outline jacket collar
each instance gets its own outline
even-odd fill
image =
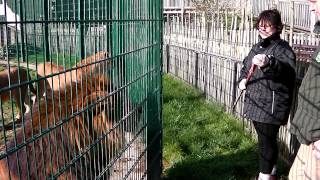
[[[280,40],[280,34],[276,33],[272,35],[264,39],[263,40],[259,34],[259,46],[263,47],[264,48],[268,47],[269,45],[275,43],[275,40],[276,42],[279,38]]]
[[[316,34],[320,34],[320,21],[317,21],[314,26],[313,32]]]

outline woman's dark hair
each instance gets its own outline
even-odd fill
[[[255,25],[256,28],[259,29],[259,24],[260,22],[269,23],[274,26],[277,30],[277,32],[275,33],[281,34],[283,28],[283,24],[281,20],[281,16],[279,11],[275,9],[271,9],[273,10],[265,10],[260,13]]]

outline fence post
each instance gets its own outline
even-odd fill
[[[22,62],[25,62],[26,59],[25,44],[26,46],[25,42],[26,44],[25,33],[24,28],[25,24],[21,23],[20,26],[20,33],[21,31],[20,35],[21,41],[19,51],[21,51]],[[20,19],[22,23],[25,20],[24,13],[24,5],[22,1],[20,1],[19,6]],[[19,42],[17,38],[16,41],[17,44]],[[16,53],[19,54],[19,52]],[[44,2],[46,2],[45,0]],[[8,51],[7,53],[9,53]],[[8,50],[9,52],[9,49]]]
[[[234,104],[236,100],[237,86],[237,71],[238,73],[237,66],[238,68],[237,63],[238,62],[234,62],[234,68],[233,81],[232,79],[233,83],[232,94],[231,109],[232,107]],[[234,112],[236,108],[234,108],[230,110],[233,111],[230,113],[234,113]]]
[[[49,21],[48,13],[49,15],[48,10],[49,12],[48,7],[48,2],[49,4],[48,0],[44,0],[43,6],[44,10],[44,22],[45,20],[44,29],[44,37],[43,35],[44,40],[43,41],[45,49],[44,48],[45,54],[45,61],[49,61],[50,59],[50,57],[49,42],[50,44],[49,40],[50,36],[49,38],[49,28],[48,19]]]
[[[181,15],[182,23],[183,24],[184,15],[185,11],[185,8],[184,1],[182,1],[181,8],[181,13],[180,11]]]
[[[198,78],[199,64],[199,54],[197,51],[195,57],[196,58],[195,61],[195,87],[198,88]]]
[[[4,37],[3,37],[5,33],[5,32],[4,28],[5,30],[4,25],[0,25],[0,48],[1,46],[3,50],[4,49],[4,45],[5,41]]]
[[[205,13],[202,15],[204,16],[203,23],[205,23],[205,34],[207,39],[206,41],[205,48],[206,52],[209,52],[209,47],[210,33],[210,29],[209,24],[207,20],[207,14]],[[208,79],[209,80],[208,74],[209,70],[208,68],[210,56],[206,56],[205,60],[206,58],[204,65],[205,63],[205,77],[204,92],[207,98]],[[227,27],[226,28],[227,30]]]
[[[169,44],[166,44],[166,64],[167,62],[166,67],[166,72],[169,73],[170,67],[170,55],[169,48]]]
[[[290,4],[290,18],[291,16],[290,23],[290,32],[289,41],[289,45],[292,46],[293,42],[293,37],[294,21],[295,18],[294,13],[295,15],[294,10],[294,1],[291,1]]]
[[[81,58],[79,59],[83,59],[85,55],[85,43],[84,41],[85,37],[84,26],[85,26],[83,22],[84,18],[84,2],[81,0],[79,0],[77,1],[78,5],[77,4],[78,10],[77,15],[79,20],[81,20],[76,24],[76,28],[77,34],[78,47],[76,47],[77,51],[76,54]]]
[[[207,55],[206,58],[203,58],[204,71],[203,76],[204,74],[204,93],[207,98],[208,79],[209,79],[208,76],[208,66],[209,62],[207,61],[209,61],[209,57]]]

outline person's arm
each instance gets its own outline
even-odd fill
[[[317,140],[319,141],[315,141],[312,145],[313,145],[313,152],[316,157],[316,158],[320,160],[320,140]]]
[[[266,60],[266,64],[260,68],[264,73],[265,75],[270,77],[277,78],[280,76],[286,76],[287,73],[295,73],[295,67],[296,57],[294,53],[290,47],[285,45],[279,45],[276,49],[274,55],[275,56],[269,55],[265,56]]]

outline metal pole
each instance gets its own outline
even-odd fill
[[[246,84],[248,83],[254,73],[257,66],[253,64],[252,64],[248,73],[247,78]],[[237,103],[240,99],[241,98],[244,91],[245,90],[241,90],[240,94],[239,95],[236,99],[236,100],[233,105],[232,107],[232,111],[234,111],[234,109],[237,104]]]
[[[234,63],[234,69],[233,73],[234,71],[233,78],[233,84],[232,99],[232,104],[236,104],[235,102],[239,100],[236,98],[237,86],[237,70],[238,72],[237,67],[237,63]],[[232,109],[232,113],[234,110],[234,106]]]
[[[44,15],[43,13],[44,21],[44,38],[43,36],[44,42],[45,59],[45,61],[49,61],[50,57],[49,46],[49,37],[48,20],[48,8],[49,10],[48,4],[48,0],[44,0],[43,3]]]
[[[78,46],[77,51],[77,55],[79,55],[82,60],[85,56],[84,39],[85,41],[84,28],[84,4],[83,0],[78,0],[78,17],[77,30]]]

